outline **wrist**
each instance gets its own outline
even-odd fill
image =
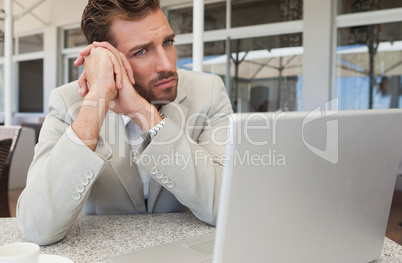
[[[141,106],[141,111],[134,112],[128,115],[127,116],[131,118],[138,126],[141,130],[143,132],[145,132],[149,130],[155,126],[162,121],[162,118],[155,106],[152,105],[148,103],[147,104],[142,107]]]
[[[86,107],[88,106],[92,108],[96,108],[99,113],[103,113],[106,114],[110,108],[110,101],[111,103],[112,99],[110,99],[105,96],[100,96],[97,94],[93,93],[88,93],[84,98],[82,105],[82,107]]]
[[[104,120],[106,113],[96,105],[100,103],[95,103],[92,101],[84,101],[77,116],[77,117],[72,124],[71,127],[79,139],[89,148],[93,151],[95,150],[99,136],[101,126]]]
[[[161,130],[167,119],[167,116],[163,114],[159,115],[161,116],[162,120],[157,124],[153,127],[145,132],[141,135],[144,140],[147,144],[149,144],[159,132]]]
[[[84,101],[99,102],[104,103],[108,107],[110,101],[112,101],[116,98],[117,94],[117,91],[115,87],[102,86],[96,83],[94,85],[93,82],[90,86],[88,83],[88,91],[84,97]]]

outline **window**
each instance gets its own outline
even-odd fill
[[[231,25],[235,30],[228,29],[225,33],[205,32],[203,71],[219,75],[225,82],[235,111],[251,112],[256,111],[275,111],[280,109],[285,111],[302,110],[302,61],[303,51],[301,30],[294,33],[278,34],[283,27],[286,31],[286,25],[278,22],[299,20],[301,22],[303,11],[303,0],[231,0],[231,12],[225,15],[230,17]],[[175,9],[168,10],[170,22],[179,34],[192,33],[192,7],[187,8]],[[186,43],[177,43],[176,47],[177,55],[177,67],[192,70],[192,45],[189,38],[184,37]],[[225,9],[226,1],[212,4],[206,4],[206,14],[213,14],[207,7],[220,7],[221,13]],[[224,16],[219,14],[219,22],[220,28],[225,28]],[[264,26],[256,28],[258,32],[253,31],[249,26]],[[190,25],[187,31],[183,29],[186,25]],[[268,23],[278,23],[274,27]],[[274,30],[274,35],[270,36]],[[226,50],[228,46],[231,50]]]
[[[396,22],[394,23],[376,24],[352,27],[339,28],[337,33],[338,37],[336,61],[337,67],[337,77],[336,81],[337,95],[339,98],[339,109],[358,109],[381,108],[397,108],[402,107],[402,84],[401,80],[402,72],[402,22]]]
[[[193,27],[193,6],[177,9],[168,9],[168,17],[169,23],[171,27],[175,34],[179,34],[192,33]],[[204,17],[204,30],[207,31],[213,30],[222,29],[226,28],[226,2],[217,2],[219,3],[205,4]]]
[[[231,3],[232,14],[231,17],[231,27],[238,27],[256,25],[270,23],[289,21],[297,20],[301,20],[303,16],[303,0],[233,0]]]
[[[44,40],[43,33],[38,33],[36,34],[21,36],[16,36],[13,40],[14,62],[12,65],[13,77],[12,98],[13,112],[28,113],[43,113],[43,83],[43,72]],[[4,65],[3,62],[0,66],[0,111],[4,111]],[[5,46],[3,42],[1,46]],[[3,56],[4,52],[0,55]]]
[[[71,28],[73,29],[68,29],[64,30],[64,48],[72,48],[81,46],[85,46],[87,43],[86,39],[83,33],[82,32],[81,28]]]
[[[177,45],[175,46],[177,55],[176,66],[179,68],[190,70],[192,70],[192,44],[184,44],[182,45]]]
[[[43,39],[43,34],[33,34],[35,35],[23,36],[25,37],[20,37],[18,43],[18,54],[24,54],[34,52],[43,51],[44,44]]]
[[[63,47],[62,45],[63,67],[63,83],[66,83],[74,81],[78,79],[83,70],[83,66],[77,67],[73,64],[78,55],[79,50],[87,45],[86,39],[80,27],[74,27],[72,28],[68,28],[62,29],[62,39]]]
[[[82,65],[78,67],[74,65],[74,61],[76,60],[77,56],[78,55],[73,55],[71,56],[66,56],[67,62],[67,67],[66,65],[67,71],[67,81],[65,82],[71,82],[77,80],[83,71],[83,67]]]
[[[14,101],[14,106],[13,111],[16,111],[20,113],[42,113],[44,108],[43,103],[43,94],[44,86],[43,73],[44,41],[44,37],[43,33],[38,33],[36,34],[21,36],[15,38],[15,62],[13,70],[18,74],[15,74],[13,93]]]
[[[43,112],[43,59],[34,60],[24,61],[19,62],[19,95],[18,112]]]
[[[284,35],[231,40],[231,48],[230,71],[232,100],[236,111],[246,112],[265,111],[275,111],[279,109],[286,111],[290,111],[301,110],[302,92],[302,57],[303,53],[302,42],[302,33]],[[203,71],[219,75],[224,80],[227,70],[227,57],[225,47],[225,41],[217,41],[204,43],[204,60]],[[192,70],[192,44],[185,45],[178,45],[176,48],[178,56],[177,63],[178,67]]]
[[[303,53],[302,42],[302,33],[298,34],[272,36],[233,40],[231,42],[231,71],[233,100],[237,111],[248,112],[260,112],[281,110],[288,111],[301,110],[302,90],[302,57]]]
[[[211,42],[204,42],[204,56],[203,71],[219,75],[223,77],[226,73],[226,60],[225,41],[215,41]],[[177,59],[177,67],[189,70],[192,70],[192,44],[186,44],[182,45],[176,45]]]
[[[400,0],[338,0],[337,5],[338,14],[343,14],[358,13],[362,12],[382,10],[402,7],[402,1]]]

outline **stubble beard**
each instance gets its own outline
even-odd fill
[[[143,87],[145,86],[136,83],[134,85],[135,90],[146,100],[153,105],[158,106],[164,105],[174,101],[177,95],[178,76],[177,72],[172,71],[168,72],[161,72],[157,78],[153,79],[149,82],[148,87]],[[176,78],[176,85],[163,89],[163,94],[158,95],[154,93],[154,88],[157,83],[165,79],[171,78],[172,77]]]

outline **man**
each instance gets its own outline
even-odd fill
[[[176,52],[173,44],[174,34],[159,7],[159,0],[89,0],[82,17],[82,29],[89,43],[97,41],[81,52],[85,59],[79,58],[77,64],[84,63],[84,73],[80,81],[67,84],[54,90],[51,94],[49,105],[50,112],[43,125],[33,161],[29,170],[26,188],[21,195],[17,207],[17,217],[19,228],[28,239],[42,245],[57,242],[65,236],[80,213],[91,214],[116,214],[178,212],[189,209],[201,220],[213,225],[216,221],[222,171],[223,156],[226,138],[227,116],[232,110],[221,79],[213,75],[176,70]]]

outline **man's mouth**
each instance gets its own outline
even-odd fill
[[[160,89],[171,87],[175,85],[177,81],[178,80],[174,77],[170,77],[172,78],[165,79],[161,81],[160,81],[153,87]]]

